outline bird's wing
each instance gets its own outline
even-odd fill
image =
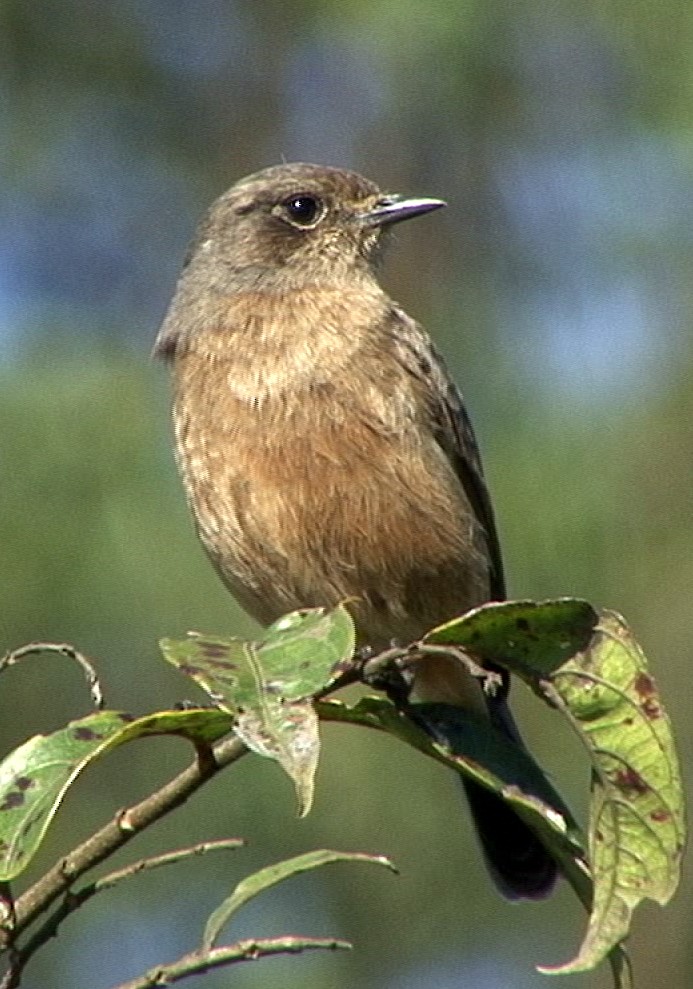
[[[429,405],[429,412],[438,443],[453,465],[478,520],[485,530],[491,571],[490,594],[495,599],[505,598],[505,590],[500,547],[489,493],[485,481],[478,447],[462,396],[452,380],[443,360],[424,331],[395,306],[392,315],[392,331],[399,358],[421,384]],[[510,899],[539,899],[548,895],[556,880],[556,866],[540,840],[499,796],[468,780],[464,780],[477,829],[488,865],[499,889]],[[451,708],[444,704],[430,706],[426,709],[412,707],[409,712],[427,733],[456,751],[456,733],[460,723],[456,705]],[[502,676],[502,690],[486,695],[486,704],[493,726],[518,746],[525,748],[507,702],[510,675],[502,667],[490,666]]]
[[[437,441],[452,463],[477,518],[485,533],[489,552],[490,578],[490,597],[494,600],[504,600],[506,593],[501,551],[491,500],[484,476],[478,445],[462,396],[450,375],[443,359],[428,336],[419,325],[398,307],[393,306],[391,325],[393,338],[399,358],[413,376],[422,383],[427,399]]]

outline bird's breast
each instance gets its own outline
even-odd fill
[[[237,363],[190,352],[180,363],[177,373],[174,415],[179,463],[201,540],[223,579],[245,607],[264,624],[295,608],[334,604],[346,598],[359,599],[356,613],[362,639],[377,644],[395,637],[408,641],[435,624],[488,599],[488,561],[484,536],[451,465],[417,413],[416,400],[403,371],[395,366],[379,368],[376,361],[356,361],[345,378],[322,372],[260,397],[241,394],[231,381]]]

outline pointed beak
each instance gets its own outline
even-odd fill
[[[432,198],[405,198],[401,196],[392,195],[384,197],[377,202],[372,209],[360,215],[359,220],[363,226],[383,226],[392,224],[424,214],[447,205],[444,201]]]

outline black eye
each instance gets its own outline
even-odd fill
[[[306,194],[300,194],[288,197],[283,203],[284,208],[291,222],[299,226],[309,227],[315,224],[322,216],[324,211],[324,207],[321,200],[312,195]]]

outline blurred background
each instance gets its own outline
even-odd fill
[[[434,333],[471,407],[486,461],[514,596],[578,595],[624,613],[646,650],[675,722],[687,779],[693,750],[690,613],[693,594],[693,290],[693,6],[682,0],[552,0],[427,0],[426,4],[396,0],[32,0],[5,0],[0,7],[0,125],[3,134],[0,203],[0,651],[32,639],[69,640],[100,663],[110,706],[144,713],[190,695],[190,687],[158,658],[157,639],[189,630],[248,634],[253,626],[235,607],[197,547],[170,454],[167,375],[148,355],[196,221],[209,202],[242,175],[282,160],[307,160],[356,168],[390,191],[445,197],[448,210],[398,229],[383,280],[390,293]],[[279,888],[240,916],[235,935],[332,934],[355,940],[354,952],[269,960],[203,978],[204,986],[394,989],[531,989],[549,984],[532,966],[566,960],[579,944],[585,917],[566,888],[547,904],[512,908],[499,899],[486,878],[454,778],[393,740],[346,727],[327,726],[315,811],[297,822],[290,787],[277,768],[251,756],[134,844],[123,860],[206,838],[245,836],[250,848],[132,880],[71,919],[27,974],[27,985],[92,989],[113,984],[194,946],[206,915],[244,874],[281,857],[322,846],[390,853],[402,870],[400,878],[363,866],[338,866]],[[146,740],[110,757],[71,792],[34,872],[185,763],[191,755],[183,742]],[[45,657],[5,674],[0,699],[0,739],[4,750],[87,711],[87,697],[78,673],[67,662]],[[630,945],[641,985],[683,989],[693,982],[693,886],[688,876],[673,906],[640,910]],[[589,769],[558,718],[516,689],[516,702],[530,744],[578,813],[583,813]],[[607,972],[571,979],[576,989],[609,985]]]

